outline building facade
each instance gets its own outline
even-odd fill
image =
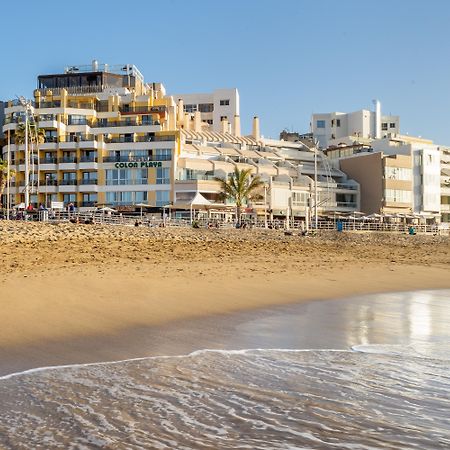
[[[239,106],[240,105],[238,89],[219,89],[209,93],[175,94],[171,95],[181,105],[186,117],[181,117],[180,127],[189,127],[189,121],[192,123],[196,118],[196,113],[199,114],[202,128],[210,129],[215,132],[227,132],[233,134],[240,134],[240,124],[236,125],[235,117],[240,115]]]
[[[265,184],[260,200],[248,205],[247,214],[275,218],[308,218],[314,207],[320,214],[356,211],[360,206],[359,185],[338,169],[331,167],[323,153],[301,142],[261,139],[258,118],[254,117],[252,136],[241,136],[237,89],[216,91],[212,94],[167,95],[162,83],[147,83],[134,65],[107,66],[94,62],[88,66],[69,66],[60,74],[40,75],[32,102],[6,101],[3,130],[8,138],[2,149],[3,159],[9,159],[16,173],[9,188],[9,205],[63,207],[72,204],[81,211],[106,206],[126,211],[144,205],[160,208],[169,207],[183,215],[195,209],[205,215],[233,210],[233,205],[222,200],[220,183],[216,178],[225,178],[237,168],[249,168],[252,174],[259,175]],[[33,138],[27,146],[21,128],[26,122]],[[36,130],[43,134],[41,140]]]
[[[373,139],[379,139],[387,136],[391,134],[398,134],[400,131],[400,121],[399,116],[393,116],[381,115],[381,107],[379,101],[374,101],[375,105],[374,111],[364,109],[351,113],[335,112],[320,114],[313,114],[311,120],[311,129],[314,139],[318,141],[320,147],[324,149],[341,144],[350,145],[356,141],[363,143]]]
[[[450,148],[446,147],[440,147],[441,157],[441,175],[440,179],[441,185],[441,212],[442,222],[449,223],[450,221]]]

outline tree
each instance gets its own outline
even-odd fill
[[[265,184],[258,175],[252,177],[251,173],[251,169],[246,169],[240,170],[236,167],[233,173],[229,174],[227,179],[219,178],[214,178],[221,183],[222,196],[226,199],[230,199],[234,201],[236,205],[236,216],[238,225],[240,225],[240,218],[242,206],[249,200],[261,198],[261,196],[258,191]]]
[[[45,132],[43,129],[39,128],[34,124],[29,124],[28,135],[28,142],[35,144],[40,144],[45,142]],[[19,123],[15,132],[15,143],[20,145],[25,143],[25,124]]]
[[[10,169],[7,162],[0,159],[0,200],[2,196],[8,180],[9,179],[14,176],[15,176],[15,171]]]

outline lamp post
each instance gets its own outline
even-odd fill
[[[268,228],[267,217],[267,186],[264,182],[264,228],[266,229]]]
[[[45,207],[48,208],[48,186],[49,174],[46,174],[45,177]]]

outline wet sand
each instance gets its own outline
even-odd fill
[[[450,288],[448,270],[450,259],[450,240],[446,237],[340,233],[328,233],[320,237],[285,236],[280,231],[157,229],[74,225],[2,224],[0,228],[2,272],[0,346],[0,370],[3,374],[38,366],[112,360],[159,354],[179,354],[214,342],[227,320],[227,314],[286,304],[345,297],[367,293]],[[195,332],[200,326],[198,320],[210,322],[200,342]],[[322,333],[323,327],[318,326],[316,335]],[[177,331],[180,327],[185,330],[181,335]]]

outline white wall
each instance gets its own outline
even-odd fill
[[[211,93],[172,94],[173,97],[176,103],[179,99],[183,99],[184,105],[195,105],[213,103],[214,107],[214,111],[210,113],[201,113],[201,120],[213,120],[212,130],[216,132],[221,132],[221,117],[226,116],[230,126],[230,131],[234,133],[234,115],[240,115],[240,103],[238,90],[234,88],[232,89],[219,89],[215,90]],[[229,101],[229,105],[220,105],[221,101]]]

